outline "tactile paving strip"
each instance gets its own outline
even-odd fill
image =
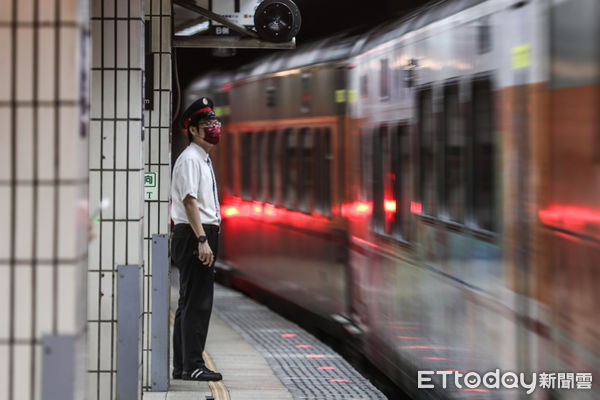
[[[386,397],[339,355],[317,339],[293,323],[276,314],[263,305],[257,303],[237,292],[219,285],[215,285],[214,311],[263,355],[275,373],[295,399],[342,400],[385,400]]]

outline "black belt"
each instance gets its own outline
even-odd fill
[[[216,225],[204,224],[202,225],[205,231],[213,231],[219,233],[220,231],[220,226]]]
[[[220,231],[220,226],[218,225],[204,224],[202,224],[204,231],[211,231],[219,233]],[[174,228],[181,227],[185,227],[189,229],[191,229],[191,225],[186,223],[179,223],[181,224],[176,224]]]

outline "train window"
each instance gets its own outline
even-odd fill
[[[368,96],[368,76],[365,74],[363,74],[360,78],[360,97],[363,98],[367,98]]]
[[[418,187],[422,213],[428,215],[434,215],[435,181],[435,159],[434,126],[432,102],[432,92],[431,88],[427,88],[418,92],[418,128],[419,164],[418,173],[419,178]]]
[[[277,87],[276,82],[273,82],[272,84],[268,86],[265,90],[266,98],[266,106],[269,107],[275,107],[277,104]]]
[[[388,59],[381,59],[380,62],[380,99],[384,100],[389,99],[390,95],[389,91],[390,85],[390,72]]]
[[[226,190],[230,195],[234,195],[234,169],[235,157],[233,157],[235,145],[234,147],[235,136],[236,137],[233,133],[228,133],[225,140],[227,151],[228,157],[227,155],[226,174],[227,179],[226,184]]]
[[[266,175],[267,179],[266,186],[264,201],[274,203],[275,201],[275,174],[277,159],[275,150],[276,146],[277,133],[275,130],[271,130],[268,132],[266,165],[267,170]]]
[[[331,147],[331,132],[329,127],[326,127],[319,130],[317,135],[318,145],[317,180],[318,184],[316,196],[319,210],[323,215],[331,216],[331,166],[332,162]]]
[[[477,26],[477,41],[478,45],[477,46],[479,55],[487,53],[491,51],[491,27],[489,22],[489,18],[482,18]]]
[[[452,221],[459,222],[463,222],[464,218],[465,188],[465,165],[466,149],[464,136],[462,133],[460,123],[460,109],[457,84],[451,84],[444,87],[443,113],[444,135],[444,184],[443,199],[448,217]]]
[[[392,138],[392,155],[393,187],[396,210],[395,211],[395,223],[393,229],[393,234],[407,241],[411,239],[410,222],[411,218],[410,213],[411,191],[410,183],[411,173],[411,147],[408,124],[402,123],[396,126],[396,131]],[[392,209],[392,203],[387,207]]]
[[[255,145],[255,150],[254,154],[256,155],[255,160],[253,175],[255,178],[255,192],[253,198],[257,200],[263,200],[264,196],[265,180],[265,171],[266,167],[265,156],[265,131],[259,131],[255,133],[256,140]]]
[[[301,113],[307,113],[310,111],[311,89],[311,73],[303,73],[301,77]]]
[[[371,200],[371,191],[368,187],[368,182],[370,182],[372,153],[371,138],[369,134],[369,129],[365,128],[361,128],[360,139],[360,147],[359,151],[360,153],[360,189],[361,199],[366,200]]]
[[[378,154],[373,158],[373,229],[378,232],[406,240],[409,240],[410,228],[410,143],[407,123],[401,123],[394,127],[384,125],[375,131],[373,137],[373,154]]]
[[[252,196],[251,185],[251,158],[252,150],[251,152],[252,136],[252,132],[244,132],[242,135],[242,145],[240,150],[242,157],[241,161],[242,173],[242,198],[250,200]]]
[[[473,167],[472,172],[473,186],[472,197],[473,217],[478,227],[491,231],[495,230],[494,212],[495,208],[495,146],[493,132],[493,102],[491,80],[487,79],[478,79],[473,82],[472,89],[473,133]]]
[[[387,126],[383,126],[375,129],[372,136],[372,155],[373,153],[372,162],[373,162],[372,169],[373,174],[372,179],[373,207],[372,228],[376,231],[383,231],[384,215],[384,195],[385,185],[384,181],[385,171],[384,173],[385,167],[388,163],[384,154],[382,154],[387,140]]]
[[[298,205],[300,210],[304,212],[311,212],[313,207],[314,191],[314,176],[315,158],[314,139],[312,130],[309,128],[304,128],[300,130],[299,157],[299,182]]]
[[[288,128],[284,132],[282,144],[282,154],[283,158],[282,175],[282,193],[284,206],[289,209],[294,208],[298,172],[297,157],[297,149],[296,136],[295,132],[292,128]]]

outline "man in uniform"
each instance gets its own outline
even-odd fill
[[[173,344],[174,349],[173,362],[173,379],[213,381],[222,379],[222,375],[207,368],[202,356],[206,341],[213,300],[214,280],[214,264],[217,255],[219,228],[221,222],[217,189],[214,173],[209,155],[211,149],[220,139],[220,123],[213,110],[213,103],[209,98],[203,97],[192,104],[182,115],[183,127],[187,132],[190,144],[179,156],[173,169],[171,193],[172,201],[172,218],[175,224],[172,238],[171,255],[180,272],[180,296],[175,317]]]

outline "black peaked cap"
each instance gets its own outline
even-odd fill
[[[216,119],[217,117],[213,110],[214,108],[214,103],[210,98],[206,97],[201,97],[189,106],[185,111],[182,116],[180,120],[180,127],[186,130],[193,117],[197,116],[199,115],[201,119]]]

